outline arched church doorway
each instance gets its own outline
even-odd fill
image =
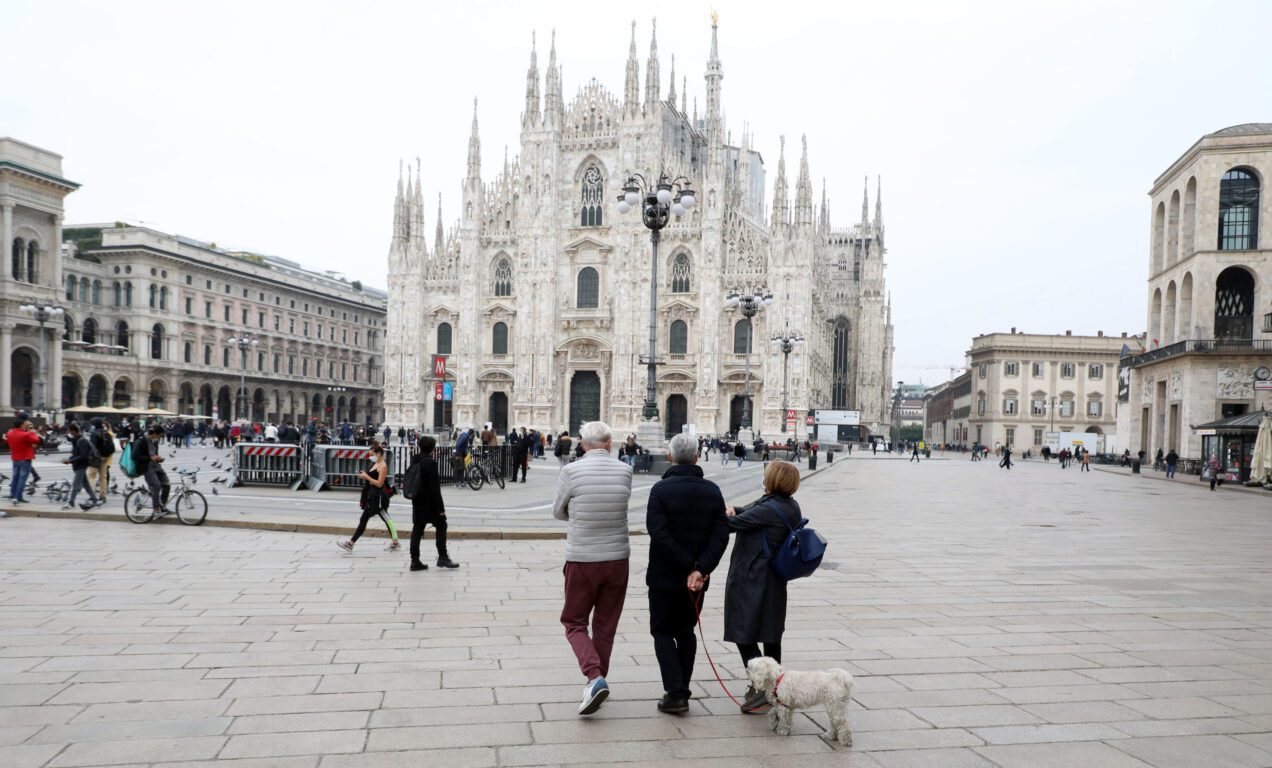
[[[572,435],[577,435],[581,425],[586,422],[600,420],[600,402],[601,388],[600,377],[596,371],[577,371],[573,376],[570,387],[569,414],[569,428]]]
[[[665,435],[669,438],[681,432],[687,423],[688,414],[687,399],[683,394],[672,394],[667,398],[665,411],[666,417]]]
[[[499,391],[491,394],[489,398],[488,419],[492,424],[494,432],[501,435],[507,433],[508,409],[508,398],[505,392]]]

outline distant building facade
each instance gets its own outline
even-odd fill
[[[968,371],[953,379],[928,390],[924,397],[924,439],[929,443],[957,446],[970,445],[971,384],[972,374]]]
[[[1184,458],[1203,458],[1203,437],[1194,433],[1194,426],[1268,407],[1270,391],[1256,388],[1257,374],[1267,376],[1272,363],[1272,207],[1263,187],[1272,176],[1272,122],[1237,125],[1201,137],[1152,184],[1147,292],[1148,304],[1146,352],[1123,360],[1123,406],[1117,430],[1134,453],[1142,448],[1150,456],[1174,449]],[[1226,467],[1245,460],[1239,451],[1223,458]],[[1211,454],[1220,449],[1216,441],[1210,442]]]
[[[787,327],[801,332],[807,342],[789,355],[789,406],[801,426],[809,408],[860,410],[864,432],[886,431],[892,355],[890,307],[884,276],[884,228],[878,195],[872,220],[865,199],[858,224],[833,228],[825,195],[816,203],[806,143],[801,146],[795,188],[789,189],[783,145],[769,206],[765,205],[765,163],[746,135],[730,140],[721,99],[722,68],[714,25],[704,79],[704,111],[689,110],[687,92],[674,75],[663,93],[656,42],[643,63],[632,40],[623,93],[613,94],[593,78],[567,105],[554,42],[543,78],[532,47],[518,155],[505,162],[492,181],[483,176],[477,119],[474,114],[458,224],[444,229],[440,210],[430,245],[418,176],[399,181],[389,259],[390,322],[386,398],[389,422],[443,429],[492,422],[497,431],[521,425],[558,432],[592,419],[605,419],[620,433],[637,431],[645,398],[650,312],[651,240],[638,211],[620,215],[616,202],[629,174],[686,176],[697,193],[697,206],[662,229],[657,268],[657,406],[665,435],[694,424],[700,433],[734,432],[742,421],[748,349],[754,430],[776,436],[783,421],[784,357],[769,338]],[[730,290],[768,287],[777,301],[750,321],[723,306]],[[447,357],[445,380],[435,377],[434,355]],[[452,399],[437,399],[439,383]]]
[[[1073,335],[1069,333],[1053,335],[1017,333],[1014,327],[1010,333],[992,333],[975,337],[968,352],[970,387],[969,442],[995,448],[1005,444],[1018,451],[1042,449],[1047,431],[1088,433],[1103,436],[1114,435],[1116,428],[1117,375],[1119,354],[1128,340],[1125,334],[1121,337]],[[1107,448],[1107,441],[1096,437],[1096,444]]]

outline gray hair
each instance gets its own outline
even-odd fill
[[[669,450],[671,458],[676,464],[692,464],[698,452],[697,442],[695,438],[685,432],[674,434],[669,443]]]
[[[612,440],[612,431],[609,425],[601,421],[585,422],[578,431],[582,445],[586,448],[590,446],[594,448],[603,447]]]

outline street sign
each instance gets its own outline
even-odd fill
[[[443,401],[443,384],[439,382],[435,384],[435,389],[434,396],[436,401]]]
[[[815,422],[814,420],[814,416],[810,414],[806,418],[805,422],[806,426],[811,428]],[[811,430],[810,428],[809,432],[811,435]]]
[[[1254,380],[1254,390],[1272,390],[1272,380]]]
[[[442,384],[443,390],[443,395],[442,399],[445,401],[451,401],[453,398],[453,383],[447,382]]]
[[[819,425],[845,425],[852,426],[860,424],[860,411],[852,410],[817,410],[815,418],[815,423]]]
[[[793,409],[788,409],[786,412],[786,421],[794,421],[796,418],[796,411]]]
[[[433,369],[435,378],[442,379],[445,377],[446,369],[446,357],[442,355],[433,355]]]

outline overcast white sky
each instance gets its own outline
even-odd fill
[[[0,55],[0,132],[63,154],[65,174],[84,186],[67,200],[68,223],[127,219],[196,238],[273,254],[383,287],[399,159],[421,158],[426,199],[442,194],[446,225],[456,215],[474,95],[479,97],[484,176],[489,181],[502,165],[505,144],[516,155],[532,29],[538,32],[541,72],[554,27],[567,100],[592,76],[621,95],[632,17],[637,8],[642,80],[655,4],[664,95],[672,57],[701,105],[712,8],[719,12],[724,108],[735,137],[748,122],[773,180],[779,135],[808,134],[811,169],[818,188],[825,176],[836,226],[858,220],[863,176],[882,174],[896,353],[895,379],[935,383],[945,380],[976,334],[1017,327],[1032,332],[1135,333],[1144,329],[1149,187],[1157,175],[1203,134],[1237,123],[1272,120],[1272,48],[1259,42],[1272,24],[1272,2],[1019,3],[746,2],[693,0],[664,4],[584,2],[256,2],[16,2],[5,7]],[[435,227],[435,205],[429,204],[427,227]]]

